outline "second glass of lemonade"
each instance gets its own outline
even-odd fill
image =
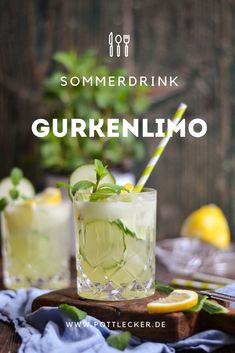
[[[145,297],[154,294],[155,274],[156,209],[156,201],[157,195],[155,189],[144,189],[143,192],[137,193],[120,194],[108,197],[101,201],[84,201],[84,197],[80,197],[78,193],[74,200],[74,210],[76,234],[77,288],[79,296],[97,300],[124,300]]]
[[[54,289],[61,288],[68,286],[70,281],[69,256],[68,236],[70,211],[70,207],[69,202],[61,201],[55,204],[50,202],[43,196],[33,198],[29,200],[16,202],[6,207],[2,215],[2,242],[3,264],[3,277],[5,286],[9,288],[33,287]]]

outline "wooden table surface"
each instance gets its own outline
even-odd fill
[[[19,336],[15,332],[12,326],[9,324],[4,323],[0,321],[0,353],[16,353],[21,341]],[[157,278],[161,281],[167,282],[171,280],[171,276],[161,264],[157,264]],[[216,353],[235,353],[235,345],[231,346],[227,346],[216,351]],[[73,283],[75,283],[75,266],[74,261],[71,261],[72,284]],[[2,275],[1,262],[0,260],[0,289],[3,289]],[[181,351],[181,353],[187,353],[187,351]],[[196,353],[196,351],[193,352]]]

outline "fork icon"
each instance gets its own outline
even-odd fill
[[[130,42],[130,34],[124,34],[123,37],[123,43],[125,44],[125,48],[124,53],[125,51],[125,57],[128,57],[128,45]]]

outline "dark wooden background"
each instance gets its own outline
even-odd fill
[[[234,102],[235,82],[234,50],[235,40],[235,0],[229,0],[114,0],[71,0],[67,1],[59,0],[38,1],[0,0],[0,177],[5,176],[14,164],[26,167],[27,175],[37,181],[42,177],[37,167],[38,163],[30,152],[37,148],[37,140],[31,134],[31,123],[38,116],[46,117],[47,111],[40,98],[43,78],[54,69],[51,58],[55,51],[76,48],[79,54],[89,48],[96,48],[100,55],[108,55],[107,35],[110,31],[131,34],[132,42],[129,60],[113,59],[113,65],[124,65],[133,73],[151,75],[178,75],[181,79],[181,88],[176,92],[169,92],[164,97],[156,92],[156,103],[148,117],[171,115],[181,100],[189,105],[187,117],[203,117],[208,125],[208,132],[205,138],[197,139],[188,136],[186,139],[173,138],[148,184],[158,189],[158,227],[160,236],[172,236],[178,234],[182,221],[190,212],[203,204],[212,202],[221,206],[228,217],[232,231],[235,231],[235,192],[234,177],[235,167],[234,144],[235,126],[234,122],[235,106]],[[157,141],[153,139],[145,140],[149,156],[153,150]]]

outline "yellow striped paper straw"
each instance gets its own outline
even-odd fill
[[[197,280],[207,282],[216,283],[222,285],[226,285],[234,283],[234,280],[229,278],[219,276],[215,275],[208,274],[199,272],[195,272],[192,274],[192,278],[195,280]]]
[[[223,285],[212,283],[198,281],[183,279],[178,278],[174,278],[171,283],[174,285],[179,286],[189,287],[195,289],[212,290],[217,289],[223,287]]]
[[[164,136],[160,142],[152,157],[143,172],[139,180],[134,189],[135,192],[141,192],[149,177],[154,168],[163,152],[166,146],[170,139],[169,135],[168,137],[168,132],[166,131]],[[175,122],[175,126],[178,124],[182,117],[187,107],[187,105],[183,103],[181,103],[178,108],[174,116],[173,117],[173,121]]]

